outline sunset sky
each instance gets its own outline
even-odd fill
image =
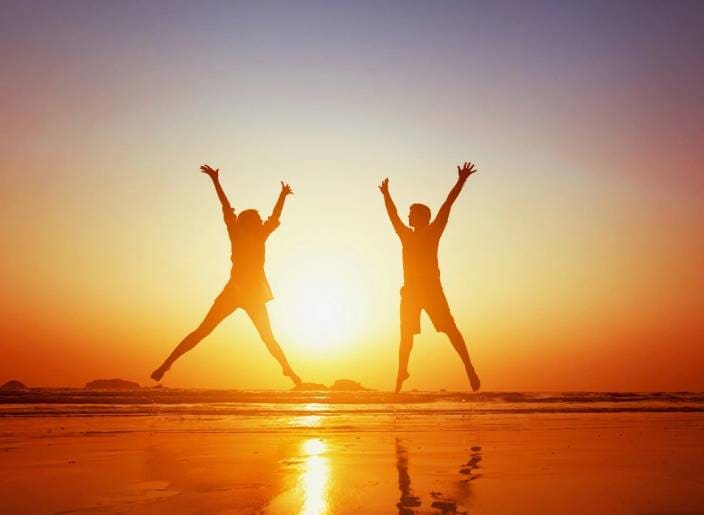
[[[187,332],[195,328],[229,277],[229,245],[216,194],[198,168],[204,162],[220,168],[221,182],[236,209],[256,208],[268,216],[283,179],[293,186],[279,229],[268,242],[266,270],[276,299],[268,304],[274,329],[292,364],[305,380],[324,383],[347,377],[374,388],[391,389],[396,375],[401,247],[386,217],[377,185],[386,176],[403,219],[411,202],[427,202],[435,212],[456,180],[456,164],[470,159],[478,168],[455,205],[439,251],[444,288],[486,390],[704,390],[704,2],[241,2],[3,2],[0,6],[0,109],[4,127],[0,148],[0,381],[18,379],[32,386],[79,386],[96,377],[119,377],[150,385],[149,374]],[[241,310],[176,364],[163,383],[167,386],[223,388],[286,388],[290,387]],[[462,366],[447,340],[425,318],[412,355],[406,388],[468,390]]]

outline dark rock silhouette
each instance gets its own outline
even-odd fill
[[[315,383],[303,382],[293,387],[291,391],[313,391],[328,390],[328,387],[324,385],[319,383]]]
[[[330,390],[337,391],[368,391],[369,389],[363,386],[359,383],[355,381],[347,379],[338,379],[330,388]]]
[[[27,389],[26,385],[21,382],[17,380],[9,380],[0,387],[0,389],[5,390],[25,390]]]
[[[113,378],[115,379],[98,379],[88,382],[85,386],[85,388],[90,389],[139,389],[141,388],[139,384],[135,382],[121,379]]]

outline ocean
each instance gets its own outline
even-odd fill
[[[130,390],[94,390],[78,388],[32,388],[19,391],[0,391],[0,417],[93,416],[206,415],[281,415],[370,414],[380,413],[458,415],[485,414],[598,413],[651,412],[704,412],[704,393],[676,392],[486,392],[477,393],[413,391],[399,394],[377,391],[299,391],[145,388]]]

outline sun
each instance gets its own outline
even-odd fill
[[[361,301],[362,295],[360,287],[348,279],[330,274],[318,274],[294,280],[287,289],[287,303],[282,324],[294,344],[307,348],[313,348],[319,351],[338,349],[359,333],[363,306]]]

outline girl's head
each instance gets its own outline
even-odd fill
[[[262,220],[257,210],[253,209],[242,210],[237,219],[237,227],[246,231],[251,231],[262,226]]]

